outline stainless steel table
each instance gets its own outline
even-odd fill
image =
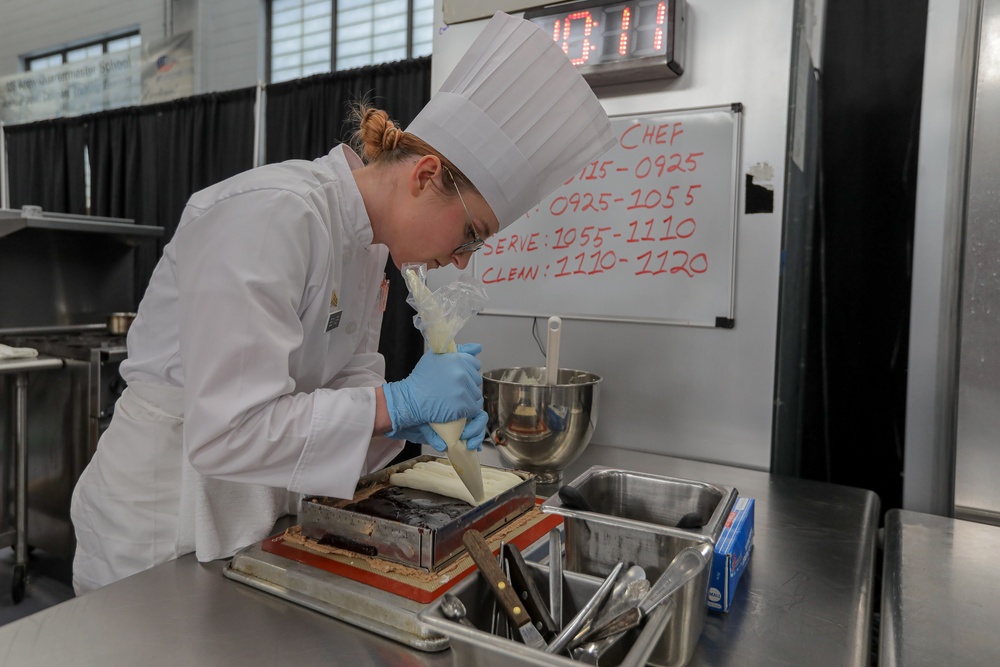
[[[868,665],[875,539],[879,502],[872,492],[839,486],[772,476],[766,473],[592,445],[567,473],[568,479],[598,464],[733,485],[756,501],[755,549],[729,615],[710,615],[691,665],[846,667]],[[4,664],[145,665],[325,665],[429,667],[452,665],[452,652],[422,653],[223,577],[223,562],[200,565],[189,555],[0,628],[0,655]]]
[[[997,556],[1000,552],[1000,527],[903,510],[890,510],[886,516],[880,635],[879,665],[885,667],[1000,665],[1000,596],[1000,572],[997,568]]]
[[[801,666],[860,666],[870,664],[870,637],[876,543],[880,506],[878,497],[871,491],[774,475],[752,470],[591,446],[567,473],[567,481],[591,465],[604,465],[735,486],[742,496],[756,498],[754,550],[728,614],[710,613],[697,648],[689,664],[697,667]]]
[[[14,434],[12,446],[15,475],[15,527],[0,534],[0,547],[14,545],[15,553],[15,562],[12,585],[12,600],[18,604],[24,597],[27,569],[27,392],[29,373],[60,368],[65,364],[61,359],[41,355],[33,358],[21,358],[0,360],[0,375],[8,376],[11,388]],[[8,499],[0,497],[0,511],[4,511],[8,504]]]

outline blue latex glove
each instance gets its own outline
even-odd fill
[[[437,451],[444,452],[447,448],[446,444],[436,432],[427,424],[422,424],[391,432],[386,436],[421,444],[425,444],[430,446]]]
[[[385,436],[398,439],[421,436],[416,442],[426,441],[437,449],[443,450],[445,446],[439,437],[432,438],[422,429],[412,428],[433,423],[445,423],[459,419],[471,419],[481,412],[483,404],[481,366],[477,356],[483,348],[477,344],[458,345],[455,353],[436,354],[429,351],[423,355],[410,375],[402,381],[386,383],[383,388],[387,406],[393,429]]]
[[[391,437],[417,443],[429,445],[438,452],[445,452],[447,448],[446,444],[434,430],[427,424],[421,424],[394,432]],[[466,447],[471,450],[481,451],[488,419],[488,415],[483,409],[474,418],[468,421],[461,436],[466,442]]]
[[[466,441],[466,445],[469,450],[481,451],[488,421],[488,415],[485,410],[480,410],[476,416],[467,422],[461,437]]]
[[[391,436],[400,440],[407,440],[425,445],[429,445],[441,453],[449,448],[443,439],[427,424],[419,424],[397,431]],[[483,440],[486,436],[486,423],[489,419],[485,410],[480,410],[478,415],[469,421],[462,430],[462,440],[465,440],[465,446],[469,449],[473,449],[479,452],[483,451]]]

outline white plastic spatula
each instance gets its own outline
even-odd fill
[[[561,327],[561,319],[557,316],[553,316],[548,319],[547,334],[546,369],[546,384],[551,385],[558,385],[559,354]]]

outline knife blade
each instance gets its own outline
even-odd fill
[[[547,643],[533,623],[529,614],[504,576],[489,547],[481,533],[473,528],[463,534],[463,543],[488,584],[501,607],[519,631],[523,642],[531,647],[544,650]]]
[[[535,622],[537,627],[546,639],[554,637],[558,630],[539,589],[534,580],[520,551],[516,545],[508,543],[502,548],[509,567],[511,582],[516,592],[525,605],[530,616]]]
[[[562,604],[563,600],[562,579],[562,566],[563,556],[561,532],[557,527],[549,532],[549,562],[550,612],[558,633],[562,628]]]

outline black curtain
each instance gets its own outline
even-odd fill
[[[410,123],[430,98],[431,57],[409,60],[314,76],[267,86],[266,122],[266,160],[273,163],[291,159],[312,159],[327,154],[333,146],[348,140],[353,129],[349,121],[350,102],[366,99],[375,107],[385,110],[396,122],[404,127]]]
[[[375,107],[385,110],[395,122],[405,128],[430,99],[431,58],[425,57],[321,75],[267,86],[266,122],[266,158],[269,163],[291,159],[312,159],[327,154],[336,144],[349,140],[354,129],[349,120],[351,102],[365,100]],[[423,351],[423,340],[411,321],[415,311],[405,302],[408,293],[400,274],[390,259],[386,267],[390,288],[382,325],[379,350],[386,359],[386,379],[392,381],[402,379],[410,373]],[[419,454],[419,448],[410,444],[396,460],[408,458]]]
[[[92,179],[92,211],[94,215],[133,218],[139,223],[165,227],[165,235],[155,243],[142,243],[136,250],[136,295],[141,299],[153,269],[175,230],[186,201],[194,192],[253,167],[256,87],[178,99],[160,104],[120,109],[86,116]]]
[[[86,215],[84,153],[85,132],[81,118],[62,118],[6,127],[5,132],[7,141],[10,197],[10,207],[17,208],[26,205],[39,205],[46,211]]]
[[[809,455],[804,476],[870,489],[878,493],[884,510],[901,507],[911,269],[921,93],[927,11],[927,0],[887,0],[875,4],[861,0],[827,3],[821,87],[823,102],[820,211],[817,219],[813,295],[808,328],[812,345],[805,390],[813,399],[806,415],[803,448],[826,451],[826,456]]]

